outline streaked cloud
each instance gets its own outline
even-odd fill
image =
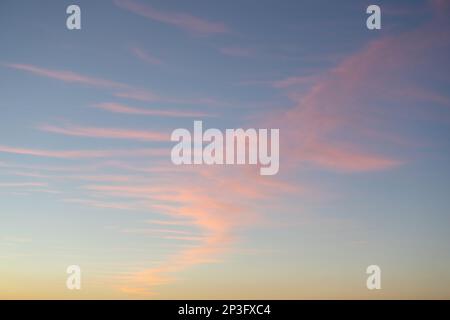
[[[132,90],[120,91],[119,91],[113,94],[117,97],[131,99],[139,101],[150,102],[158,102],[162,101],[162,98],[158,95],[153,92],[147,90],[137,89],[130,89]]]
[[[148,109],[140,108],[112,102],[108,102],[106,103],[99,103],[94,105],[96,108],[115,113],[119,113],[133,115],[159,116],[170,117],[205,117],[214,116],[214,115],[203,112],[176,110]]]
[[[192,224],[192,222],[180,220],[147,220],[146,223],[158,225],[187,225]]]
[[[319,166],[333,170],[347,172],[355,172],[372,171],[390,169],[400,165],[405,162],[381,155],[366,153],[361,150],[346,149],[345,147],[333,147],[332,144],[326,143],[322,144],[318,143],[310,146],[305,153],[304,160]]]
[[[134,48],[131,48],[132,53],[141,60],[149,64],[155,65],[159,65],[163,64],[162,60],[159,59],[147,52],[137,47],[132,47]]]
[[[113,95],[117,97],[129,99],[146,102],[159,102],[179,104],[203,105],[214,106],[223,106],[228,104],[209,97],[191,98],[181,98],[170,96],[162,96],[150,90],[133,87],[127,84],[112,81],[104,79],[91,77],[70,71],[50,69],[28,64],[4,64],[7,67],[27,72],[38,76],[45,77],[69,83],[79,84],[94,87],[105,88],[114,91]]]
[[[318,75],[311,75],[307,76],[298,76],[288,77],[284,79],[278,80],[271,82],[271,85],[275,88],[288,88],[294,86],[300,85],[311,84],[318,79]]]
[[[124,203],[116,202],[118,201],[106,200],[83,199],[75,198],[65,198],[67,199],[63,199],[63,202],[75,204],[81,204],[81,205],[93,207],[98,208],[108,209],[121,210],[136,210],[137,207],[132,203],[128,202]]]
[[[47,186],[47,183],[37,182],[13,182],[9,183],[3,182],[1,184],[0,182],[0,187],[5,188],[24,187],[42,187]]]
[[[140,288],[139,292],[145,292],[149,295],[155,293],[156,287],[165,284],[175,281],[177,273],[190,267],[206,263],[216,263],[222,260],[227,252],[231,252],[236,241],[235,229],[257,224],[261,222],[261,216],[257,213],[256,204],[265,202],[281,193],[296,193],[298,189],[282,182],[276,181],[266,181],[263,177],[259,183],[246,184],[242,182],[250,178],[248,170],[242,168],[231,174],[222,168],[199,168],[192,172],[185,172],[177,175],[177,184],[169,183],[166,178],[155,185],[130,183],[118,185],[88,185],[84,187],[92,194],[104,197],[114,197],[118,196],[148,203],[150,210],[167,216],[171,220],[148,220],[144,224],[161,225],[165,228],[149,228],[145,226],[120,231],[139,235],[156,237],[181,243],[192,242],[192,246],[180,250],[154,268],[148,268],[120,277],[125,291],[130,293],[129,288]],[[194,186],[192,183],[194,176],[196,182]],[[249,199],[258,199],[258,201],[249,201]],[[199,231],[193,232],[192,227]]]
[[[54,158],[71,159],[90,158],[109,158],[121,157],[152,156],[165,156],[171,151],[164,149],[149,149],[109,150],[69,150],[57,151],[53,150],[37,149],[14,147],[0,145],[0,152],[14,154]]]
[[[289,163],[299,165],[308,163],[318,167],[336,171],[357,172],[392,169],[402,164],[407,160],[386,153],[387,142],[404,141],[395,130],[386,131],[384,126],[394,122],[394,117],[411,112],[412,107],[400,102],[427,101],[431,103],[448,104],[448,98],[421,88],[417,82],[412,81],[411,70],[422,68],[420,55],[431,57],[448,36],[448,31],[442,30],[427,25],[420,28],[411,30],[395,36],[384,37],[372,41],[360,50],[343,58],[339,64],[318,78],[291,77],[277,83],[277,87],[285,92],[288,97],[294,102],[294,106],[281,116],[276,116],[269,120],[283,127],[282,147],[290,151]],[[311,82],[306,91],[300,91],[292,84],[301,84]],[[428,74],[439,70],[431,70],[423,65],[423,72]],[[391,106],[388,110],[385,105]],[[370,136],[365,134],[371,132]]]
[[[103,79],[83,75],[70,71],[48,69],[26,64],[6,64],[7,67],[28,72],[36,75],[51,78],[65,82],[72,83],[77,83],[90,86],[120,89],[128,88],[128,85],[121,83]]]
[[[328,55],[340,58],[324,59],[324,54],[301,43],[287,43],[289,59],[261,52],[261,59],[232,59],[222,56],[251,57],[256,53],[248,48],[215,43],[206,48],[195,41],[188,51],[176,54],[199,62],[196,72],[159,83],[161,93],[104,79],[92,69],[88,75],[24,64],[9,64],[9,68],[18,70],[10,82],[18,84],[10,98],[6,93],[6,121],[17,117],[19,126],[5,122],[5,137],[10,145],[0,145],[0,154],[11,162],[0,162],[0,169],[6,178],[0,185],[2,195],[33,196],[35,192],[50,193],[49,198],[82,215],[97,240],[89,242],[82,252],[67,252],[67,243],[61,242],[59,250],[68,255],[87,255],[86,264],[101,262],[101,272],[91,268],[93,281],[99,278],[108,283],[96,297],[110,296],[112,288],[120,290],[127,297],[154,297],[160,291],[168,298],[181,287],[193,294],[197,288],[171,283],[205,270],[199,266],[227,261],[241,271],[242,259],[234,259],[236,254],[254,255],[250,259],[277,259],[281,250],[290,256],[289,263],[303,259],[296,249],[304,239],[312,239],[299,251],[317,256],[317,249],[333,251],[337,245],[346,245],[346,241],[372,244],[364,229],[353,239],[354,234],[345,232],[342,226],[363,224],[369,220],[354,211],[361,208],[360,198],[342,198],[355,189],[348,175],[356,173],[363,175],[363,183],[371,184],[371,178],[383,170],[393,170],[414,160],[406,150],[416,148],[418,139],[412,134],[405,136],[401,130],[417,119],[411,114],[414,108],[448,110],[450,99],[446,96],[445,85],[425,87],[429,83],[437,83],[432,76],[439,71],[448,79],[446,64],[439,65],[432,57],[448,42],[448,29],[431,24],[391,31],[384,27],[377,38],[368,37],[364,46],[354,49],[360,42],[353,42]],[[202,106],[214,106],[218,115],[234,108],[221,119],[209,119],[219,126],[280,128],[282,170],[278,176],[266,177],[258,175],[256,166],[175,166],[170,163],[170,150],[161,148],[139,148],[109,149],[116,143],[143,143],[168,141],[170,136],[153,128],[185,124],[189,128],[192,120],[183,118],[217,116]],[[27,84],[21,87],[22,72],[67,83],[104,89],[119,102],[105,102],[92,105],[97,110],[76,107],[99,101],[111,101],[101,89],[74,93],[77,99],[66,106],[42,100],[35,104],[37,119],[41,133],[32,135],[20,131],[23,117],[22,103],[32,103],[19,95],[34,89]],[[195,17],[187,13],[158,10],[140,0],[114,0],[115,5],[128,11],[122,12],[112,4],[112,8],[124,18],[137,19],[135,14],[199,35],[225,34],[231,32],[225,25]],[[127,47],[130,35],[144,45],[130,49],[143,62],[156,66],[165,63],[150,50],[155,43],[146,30],[130,30],[115,34],[114,41],[104,46],[105,63],[114,62],[115,54]],[[142,83],[159,81],[153,70],[163,73],[167,68],[124,68],[136,61],[127,50],[122,64],[118,69],[120,79]],[[254,48],[274,48],[286,40],[299,38],[294,20],[293,31],[287,28],[282,38],[260,37],[261,27],[245,39],[265,39]],[[274,273],[269,286],[277,285],[279,271],[300,267],[282,262],[268,266]],[[193,87],[218,92],[237,103],[226,103],[193,91]],[[245,84],[261,84],[266,87],[239,88],[228,86],[243,78],[265,80],[249,81]],[[159,25],[154,35],[173,44],[178,40],[166,38],[170,33]],[[218,69],[201,69],[212,61],[203,60],[212,49]],[[444,18],[446,4],[439,0],[429,2]],[[318,222],[319,228],[294,229],[297,223],[308,223],[312,220]],[[318,260],[307,262],[314,270],[305,270],[305,277],[317,275]],[[51,89],[40,94],[62,102],[67,96],[57,96]],[[370,190],[357,190],[368,200],[379,187],[370,185]],[[286,289],[297,293],[296,280],[287,277]],[[407,240],[403,225],[388,228]],[[381,187],[384,195],[396,189],[386,181]],[[439,136],[440,128],[431,135],[422,131],[414,133],[424,138]],[[376,202],[378,212],[397,214],[387,208]],[[56,117],[74,120],[75,124],[50,121]],[[338,225],[341,233],[329,233],[329,225]],[[32,222],[42,218],[37,209],[30,217]],[[33,229],[39,243],[48,240]],[[208,281],[215,270],[211,269],[201,280]],[[80,59],[78,67],[95,66]],[[96,115],[102,125],[89,125]],[[340,196],[337,207],[328,197]],[[439,169],[428,176],[434,179],[440,175]],[[402,167],[407,174],[418,167]],[[88,142],[90,150],[76,149]],[[278,241],[265,241],[262,237],[275,237]],[[58,256],[51,247],[46,247],[52,256]],[[117,123],[139,124],[139,128]],[[96,45],[84,49],[98,51]],[[105,270],[119,265],[121,270]],[[350,35],[343,28],[344,40]],[[436,118],[445,112],[432,113]],[[256,108],[243,110],[249,104]],[[287,297],[284,291],[278,297]]]
[[[140,2],[132,0],[114,0],[114,3],[119,7],[134,13],[158,22],[169,24],[194,34],[207,35],[228,33],[230,31],[226,25],[220,22],[214,22],[196,17],[188,13],[178,12],[173,12],[158,10],[148,4],[144,4]]]
[[[98,138],[121,139],[125,139],[143,141],[169,141],[169,135],[163,133],[151,131],[135,130],[124,129],[118,128],[109,128],[87,127],[69,125],[63,126],[41,125],[39,129],[46,132],[54,133],[72,136],[89,137]]]

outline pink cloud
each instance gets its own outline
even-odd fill
[[[178,220],[147,220],[146,223],[158,225],[187,225],[192,224],[188,221]]]
[[[66,179],[75,180],[91,181],[100,182],[129,182],[136,178],[134,177],[122,175],[93,175],[80,174],[76,175],[63,175],[51,176],[54,178],[68,180]]]
[[[318,77],[314,75],[315,76],[295,76],[271,82],[271,85],[275,88],[288,88],[292,86],[310,84],[317,80],[319,78]]]
[[[120,157],[147,156],[163,156],[170,154],[170,150],[162,149],[141,149],[119,150],[81,150],[59,151],[36,149],[22,148],[12,147],[0,145],[0,152],[15,154],[35,156],[44,157],[68,159],[91,158]]]
[[[15,164],[11,163],[0,162],[0,167],[9,168],[14,168],[30,170],[54,171],[59,172],[61,171],[66,172],[80,172],[89,171],[94,169],[95,171],[95,167],[91,166],[87,167],[61,166],[49,166],[33,165],[29,165],[14,163]]]
[[[138,101],[147,102],[161,102],[178,104],[199,105],[213,106],[217,107],[222,106],[229,106],[230,104],[226,102],[219,101],[213,98],[206,97],[194,98],[185,98],[163,97],[158,95],[152,92],[147,90],[137,89],[128,89],[130,90],[119,91],[113,94],[114,96]]]
[[[273,126],[282,128],[281,150],[289,150],[285,164],[297,167],[306,162],[319,167],[337,171],[358,172],[390,169],[398,166],[405,162],[400,156],[392,154],[394,142],[396,151],[415,144],[401,137],[396,122],[406,114],[410,115],[414,107],[422,108],[425,113],[430,107],[430,103],[447,105],[450,99],[440,94],[422,89],[414,81],[420,75],[444,74],[440,69],[422,62],[433,60],[433,56],[448,38],[448,32],[437,25],[430,24],[398,35],[386,37],[373,41],[359,51],[345,58],[335,67],[313,81],[306,93],[290,85],[303,82],[303,77],[286,79],[278,85],[294,103],[293,107],[280,116],[273,116],[269,121]],[[416,140],[410,136],[408,140]],[[402,142],[400,146],[396,141]]]
[[[65,198],[67,199],[63,199],[63,202],[80,204],[86,206],[108,209],[125,210],[135,210],[136,206],[133,205],[128,202],[126,203],[122,203],[110,201],[103,201],[87,199]]]
[[[55,133],[72,136],[89,137],[99,138],[120,139],[126,139],[142,141],[169,141],[169,136],[166,134],[158,132],[148,131],[131,130],[115,128],[106,128],[88,127],[74,126],[68,125],[64,127],[53,126],[49,125],[44,125],[39,127],[40,130],[48,132]]]
[[[136,228],[132,229],[124,229],[120,231],[124,233],[142,234],[149,235],[172,234],[190,236],[194,235],[193,234],[192,232],[182,230],[166,229],[162,229],[142,228]]]
[[[17,187],[40,187],[47,186],[47,184],[46,183],[36,182],[23,182],[19,183],[0,183],[0,187],[12,188]]]
[[[134,88],[126,84],[98,78],[95,78],[83,75],[70,71],[48,69],[26,64],[6,64],[7,67],[28,72],[39,76],[46,77],[69,83],[76,83],[89,86],[100,87],[117,90],[114,94],[117,97],[130,99],[147,102],[161,102],[187,104],[212,105],[224,105],[224,103],[219,102],[211,98],[186,99],[182,98],[164,97],[158,95],[150,90],[138,88]]]
[[[404,162],[380,155],[365,153],[363,151],[359,150],[354,151],[341,146],[339,147],[327,143],[323,144],[317,143],[319,144],[312,144],[309,148],[305,149],[305,155],[303,158],[304,161],[308,161],[319,166],[338,171],[350,172],[383,170],[392,168],[401,164]]]
[[[141,228],[133,229],[127,231],[138,234],[156,236],[164,239],[184,243],[188,242],[190,246],[181,249],[153,268],[147,268],[121,276],[119,280],[123,282],[123,286],[128,293],[130,288],[140,288],[148,294],[155,293],[156,287],[175,281],[175,274],[190,267],[206,263],[216,263],[224,258],[225,254],[231,250],[236,241],[235,230],[241,227],[261,223],[261,218],[256,209],[256,203],[261,204],[280,193],[292,193],[297,191],[286,184],[278,181],[268,181],[262,178],[258,183],[245,184],[241,182],[250,180],[249,172],[244,169],[239,170],[233,174],[223,168],[210,168],[199,168],[193,172],[177,175],[177,184],[171,183],[169,179],[163,179],[154,184],[90,185],[85,187],[91,194],[103,197],[116,197],[129,198],[134,201],[140,201],[149,205],[148,209],[154,212],[167,215],[171,220],[150,220],[145,223],[163,225],[165,229]],[[186,231],[183,226],[195,227],[198,232]],[[193,177],[196,177],[196,183],[192,185]],[[252,199],[259,201],[248,201]]]
[[[102,87],[115,90],[114,96],[129,99],[146,102],[159,102],[179,104],[201,105],[214,106],[227,106],[229,103],[222,102],[212,98],[207,97],[193,98],[185,98],[167,97],[161,96],[149,90],[140,88],[135,88],[126,84],[121,83],[98,78],[94,78],[69,71],[48,69],[26,64],[6,64],[7,67],[28,72],[39,76],[46,77],[69,83],[76,83],[89,86],[98,87]],[[172,112],[167,111],[166,113],[159,112],[159,115],[172,116],[189,116],[194,113],[190,112],[182,112],[178,113],[174,111]],[[137,110],[127,109],[128,113],[137,112]]]
[[[450,2],[447,0],[429,0],[429,2],[431,5],[433,9],[437,11],[437,14],[441,14],[444,13],[450,9]]]
[[[137,47],[135,47],[131,49],[132,53],[136,56],[141,60],[149,64],[156,65],[160,65],[164,63],[159,59],[157,58]]]
[[[105,110],[110,112],[134,115],[160,116],[173,117],[203,117],[214,116],[207,113],[201,112],[194,112],[178,110],[170,110],[148,109],[138,108],[116,103],[101,103],[94,105],[94,107]]]
[[[175,26],[181,29],[195,34],[206,35],[228,33],[229,29],[222,23],[209,21],[193,16],[187,13],[175,12],[167,12],[158,10],[149,5],[130,0],[114,0],[115,4],[119,7],[153,20]]]
[[[152,92],[147,90],[137,89],[130,89],[132,90],[121,91],[114,94],[117,97],[130,99],[147,102],[154,102],[163,101],[163,98]]]
[[[205,239],[204,237],[188,236],[161,236],[162,239],[174,240],[185,241],[191,241],[195,242],[197,241],[201,241]]]
[[[415,101],[428,102],[437,104],[445,106],[450,106],[450,97],[440,94],[436,92],[419,87],[415,86],[412,86],[408,88],[400,88],[391,94],[396,98],[402,97],[411,101]]]
[[[123,88],[121,89],[128,88],[128,85],[124,84],[107,80],[81,75],[77,73],[69,71],[54,70],[37,67],[32,65],[22,64],[7,64],[8,67],[32,73],[41,76],[55,79],[66,82],[73,83],[78,83],[90,86],[112,88],[116,89]]]

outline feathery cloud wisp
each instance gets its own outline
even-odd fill
[[[48,132],[72,136],[90,137],[97,138],[124,139],[136,140],[141,141],[169,141],[169,135],[163,133],[151,131],[146,131],[132,130],[117,128],[103,128],[91,127],[73,126],[69,125],[64,127],[53,126],[49,125],[44,125],[39,127],[40,130]]]
[[[114,0],[114,3],[119,7],[134,13],[156,21],[172,25],[189,32],[202,35],[206,35],[228,33],[229,31],[228,27],[224,24],[219,22],[214,22],[193,16],[191,14],[179,12],[170,12],[158,10],[147,4],[143,4],[132,0]]]
[[[149,64],[156,65],[160,65],[164,63],[159,59],[137,47],[133,47],[131,50],[133,54],[139,58],[141,60]]]
[[[52,150],[36,149],[13,147],[0,145],[0,152],[14,154],[28,155],[33,156],[54,158],[69,159],[92,158],[124,157],[149,156],[165,156],[171,151],[164,149],[140,149],[118,150],[72,150],[56,151]]]
[[[78,83],[90,86],[99,87],[104,87],[108,88],[121,89],[129,88],[129,86],[125,84],[108,80],[82,75],[71,71],[67,71],[57,70],[48,69],[26,64],[6,64],[6,66],[12,68],[32,73],[41,76],[55,79],[66,82],[73,83]]]
[[[116,103],[99,103],[94,105],[94,107],[111,112],[116,113],[128,114],[133,115],[161,116],[172,117],[208,117],[214,115],[202,112],[175,110],[146,109],[134,107]]]

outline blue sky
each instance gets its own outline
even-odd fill
[[[81,8],[82,30],[68,31],[66,25],[68,1],[17,1],[0,3],[0,222],[0,298],[360,298],[449,298],[449,162],[450,85],[448,1],[381,1],[382,30],[369,31],[365,26],[367,1],[242,1],[156,1],[128,0],[76,1]],[[194,120],[201,120],[208,128],[280,128],[280,173],[274,177],[262,177],[252,166],[174,166],[170,161],[170,133],[177,128],[192,128]],[[78,293],[65,289],[66,266],[79,264],[83,271],[83,289]],[[376,292],[365,289],[366,266],[377,263],[383,271],[383,289]]]

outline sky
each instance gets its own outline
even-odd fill
[[[255,1],[146,1],[142,0],[54,1],[2,0],[0,6],[0,299],[450,299],[450,92],[450,2],[444,0],[422,1]],[[202,120],[204,128],[278,128],[280,132],[280,169],[277,175],[261,176],[257,167],[249,165],[174,165],[170,158],[170,132],[181,127],[192,131],[194,120]],[[366,289],[366,267],[377,264],[382,270],[382,290]],[[67,266],[78,265],[82,271],[82,290],[66,289]],[[381,7],[381,30],[368,30],[366,7],[373,3]],[[75,3],[81,8],[81,30],[66,29],[67,7]]]

